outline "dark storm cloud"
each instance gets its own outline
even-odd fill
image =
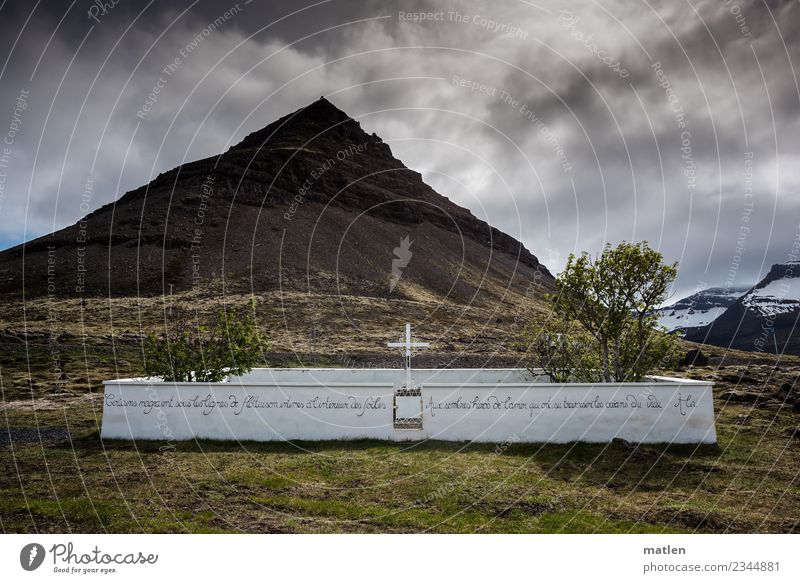
[[[29,91],[13,142],[0,203],[0,241],[20,242],[78,220],[87,204],[94,209],[184,161],[218,153],[265,124],[323,94],[389,142],[396,155],[446,195],[522,241],[554,271],[559,271],[568,253],[626,239],[648,239],[681,265],[679,291],[704,285],[741,284],[757,279],[771,263],[785,261],[800,221],[797,137],[800,123],[796,64],[800,58],[800,7],[799,3],[713,0],[685,2],[449,2],[146,2],[121,0],[108,10],[92,9],[93,2],[5,3],[0,10],[0,55],[9,57],[0,84],[0,133],[5,134],[22,91]],[[163,69],[178,58],[181,63],[167,75]]]

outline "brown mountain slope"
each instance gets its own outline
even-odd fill
[[[358,123],[323,98],[253,133],[224,154],[179,166],[94,212],[72,226],[0,253],[0,294],[114,296],[149,295],[221,284],[228,290],[265,292],[276,289],[468,303],[497,299],[509,290],[522,294],[535,281],[550,289],[553,277],[520,242],[481,221],[425,184],[420,174],[405,167],[378,136],[365,133]]]

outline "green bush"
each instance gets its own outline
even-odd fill
[[[209,326],[201,324],[196,319],[192,320],[182,311],[168,318],[166,333],[158,336],[151,334],[144,341],[144,369],[146,375],[160,377],[165,381],[192,382],[219,382],[229,375],[239,375],[248,372],[257,364],[263,361],[265,339],[260,335],[255,318],[255,302],[253,299],[248,308],[233,312],[220,309]]]
[[[665,266],[661,253],[650,248],[646,241],[638,244],[622,242],[615,249],[607,244],[602,253],[593,260],[586,251],[579,256],[570,255],[565,270],[556,277],[556,293],[548,297],[555,314],[543,323],[529,327],[525,337],[533,367],[545,369],[556,382],[561,379],[591,382],[638,382],[654,370],[673,362],[677,351],[677,338],[665,332],[659,325],[655,309],[667,298],[668,288],[677,275],[677,263]]]
[[[553,312],[546,317],[535,317],[529,320],[522,329],[523,345],[528,354],[525,365],[531,373],[535,374],[542,370],[556,383],[575,382],[602,382],[597,342],[579,323],[566,321]]]

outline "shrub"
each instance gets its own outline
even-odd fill
[[[549,368],[559,370],[552,379],[564,378],[566,365],[573,367],[569,379],[586,381],[623,382],[638,381],[655,369],[673,360],[677,352],[677,339],[659,326],[655,308],[666,299],[669,286],[677,276],[677,263],[665,266],[661,253],[650,248],[646,241],[638,244],[623,242],[614,248],[607,244],[600,256],[593,259],[585,252],[578,256],[570,255],[565,270],[556,277],[556,294],[548,296],[556,316],[540,330],[546,339],[561,333],[559,342],[552,346],[543,341],[532,342],[528,332],[529,345],[534,363],[547,370],[546,362],[553,361]]]
[[[542,370],[556,383],[572,382],[598,382],[602,381],[596,340],[577,322],[569,322],[552,313],[549,317],[530,320],[523,328],[522,332],[524,347],[528,354],[526,366],[531,373],[535,374]]]
[[[165,381],[192,382],[219,382],[229,374],[236,375],[247,373],[262,360],[265,339],[260,336],[255,317],[255,300],[252,300],[248,308],[233,312],[220,309],[210,325],[202,325],[196,320],[191,320],[186,313],[181,311],[174,317],[168,318],[166,334],[158,336],[151,334],[144,340],[144,367],[146,376],[159,376]]]

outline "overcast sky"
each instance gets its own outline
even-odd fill
[[[520,240],[554,272],[561,270],[569,252],[599,251],[605,242],[646,239],[681,267],[676,296],[710,285],[744,285],[756,281],[774,263],[787,261],[800,231],[800,97],[796,67],[800,60],[800,2],[792,1],[706,0],[604,0],[589,2],[371,2],[366,0],[306,2],[117,1],[33,2],[0,2],[0,167],[0,249],[65,226],[176,165],[223,151],[251,132],[323,95],[390,144],[394,154],[443,194]]]

